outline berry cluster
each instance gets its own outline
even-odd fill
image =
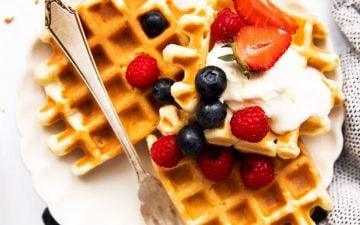
[[[196,118],[198,122],[203,128],[208,129],[215,128],[222,124],[226,116],[227,112],[225,104],[219,101],[219,97],[225,90],[227,86],[227,81],[225,72],[221,68],[214,66],[206,66],[200,70],[197,74],[195,81],[195,86],[197,91],[201,97],[202,101],[196,113]]]
[[[233,54],[226,55],[220,58],[226,61],[236,61],[240,66],[245,76],[249,76],[250,71],[265,71],[271,68],[285,52],[289,48],[291,41],[291,35],[296,32],[297,26],[289,17],[268,0],[260,2],[256,0],[234,0],[234,6],[236,13],[232,12],[229,8],[224,9],[220,11],[211,26],[211,37],[214,42],[233,43],[229,45],[233,50]]]
[[[196,123],[188,125],[181,129],[177,138],[177,144],[184,155],[192,157],[198,157],[206,150],[207,145],[203,129],[208,129],[215,128],[221,125],[226,117],[227,111],[225,104],[220,101],[219,96],[225,91],[227,82],[225,72],[220,68],[213,66],[208,66],[201,69],[197,74],[195,81],[196,90],[201,97],[201,102],[196,112]]]
[[[226,179],[232,173],[236,160],[232,148],[211,146],[207,144],[203,129],[214,129],[222,125],[228,112],[227,107],[220,99],[227,86],[227,80],[225,72],[221,68],[214,66],[207,66],[198,71],[195,80],[195,86],[198,93],[201,97],[201,101],[196,111],[196,121],[183,127],[177,135],[164,136],[159,138],[153,145],[151,149],[151,157],[156,164],[165,168],[171,168],[176,166],[184,156],[195,158],[202,173],[209,179],[215,182],[219,182]],[[230,45],[234,53],[233,57],[219,57],[235,60],[239,63],[245,75],[249,74],[249,71],[262,71],[270,69],[287,49],[291,41],[291,34],[295,33],[296,27],[291,20],[267,0],[263,3],[259,3],[257,8],[253,8],[253,0],[234,0],[236,14],[227,8],[219,12],[211,27],[211,37],[214,42],[235,42]],[[153,86],[153,96],[160,104],[171,104],[175,102],[171,94],[171,87],[175,81],[165,78],[158,79],[160,73],[155,59],[145,54],[134,59],[127,68],[126,77],[129,83],[136,88],[146,88]],[[233,112],[230,123],[231,131],[236,137],[244,141],[256,143],[261,141],[270,131],[269,120],[264,110],[258,106],[251,106]],[[243,183],[250,188],[259,188],[270,184],[274,178],[274,171],[271,159],[263,156],[249,154],[240,156],[240,171]],[[166,26],[162,17],[154,13],[145,18],[149,24],[154,21],[159,24],[159,31],[149,32],[149,36],[161,33]],[[276,22],[267,19],[269,18],[277,18]],[[268,17],[271,12],[273,17]]]
[[[233,171],[236,159],[233,150],[230,148],[223,147],[207,146],[197,158],[198,165],[203,174],[210,180],[216,182],[220,182],[227,179]],[[260,188],[269,185],[273,180],[275,175],[274,174],[273,164],[270,158],[263,156],[251,154],[247,154],[242,156],[239,161],[240,165],[240,172],[244,185],[250,188]],[[192,155],[199,154],[190,151],[188,148],[186,152],[181,151],[177,145],[176,141],[179,138],[174,135],[162,136],[154,143],[150,151],[151,156],[154,162],[158,165],[165,168],[171,168],[176,166],[180,162],[184,155]],[[198,148],[195,141],[195,146],[189,146],[194,149]],[[188,127],[184,129],[190,129]]]
[[[129,84],[135,88],[144,89],[154,86],[153,89],[153,95],[156,100],[163,104],[172,103],[173,99],[170,93],[170,88],[174,81],[165,78],[157,79],[160,75],[160,71],[158,67],[156,59],[148,55],[144,54],[138,56],[130,62],[127,68],[126,73],[126,78]],[[151,38],[154,38],[163,33],[168,26],[168,22],[164,16],[158,11],[150,11],[142,16],[140,19],[141,25],[146,35]]]
[[[226,179],[232,172],[235,162],[234,154],[232,149],[223,147],[221,148],[207,145],[204,133],[204,129],[210,129],[219,127],[224,121],[227,114],[227,106],[218,99],[226,88],[227,84],[226,73],[221,69],[214,66],[207,66],[198,71],[195,81],[195,86],[197,91],[201,97],[201,101],[196,112],[196,122],[185,126],[181,129],[177,136],[173,135],[160,137],[153,145],[151,149],[151,156],[154,162],[158,165],[165,168],[171,168],[177,165],[181,160],[185,156],[196,158],[200,169],[207,178],[215,182],[219,182]],[[243,109],[235,112],[231,120],[231,126],[233,134],[240,139],[252,142],[260,142],[269,130],[269,124],[265,112],[258,106]],[[245,185],[254,188],[259,188],[267,185],[273,180],[274,176],[271,161],[265,157],[248,155],[244,157],[241,162],[241,174]],[[154,87],[153,92],[154,97],[161,103],[170,103],[174,100],[171,96],[170,90],[173,81],[165,79],[160,79]]]
[[[155,100],[162,104],[170,104],[174,102],[174,100],[171,94],[171,87],[174,82],[173,80],[166,78],[162,78],[158,79],[160,72],[159,68],[158,68],[156,59],[150,56],[146,55],[139,55],[128,65],[126,73],[126,78],[129,84],[136,88],[143,89],[153,86],[153,90],[152,93]]]

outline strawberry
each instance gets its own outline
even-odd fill
[[[246,20],[249,24],[258,26],[265,27],[271,26],[280,28],[292,34],[296,33],[297,27],[296,23],[269,0],[234,0],[234,5],[235,9],[239,16]]]
[[[286,51],[289,47],[291,42],[291,35],[288,33],[278,28],[270,27],[266,27],[246,26],[240,30],[236,37],[235,41],[232,45],[234,55],[230,58],[228,54],[219,58],[226,61],[230,61],[235,59],[241,67],[243,71],[244,75],[248,76],[250,74],[249,71],[265,71],[271,68]]]

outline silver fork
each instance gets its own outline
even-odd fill
[[[173,204],[166,191],[159,180],[144,170],[138,155],[134,147],[126,133],[107,93],[86,40],[85,34],[81,24],[80,19],[76,11],[70,7],[66,5],[60,0],[45,0],[45,24],[52,36],[57,42],[65,54],[76,69],[88,87],[104,114],[121,144],[130,162],[137,174],[139,185],[138,196],[141,203],[141,213],[146,224],[149,225],[179,225],[183,224],[176,209]]]

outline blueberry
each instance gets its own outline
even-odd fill
[[[171,87],[174,82],[173,80],[166,78],[161,78],[163,79],[159,79],[154,86],[153,89],[152,93],[154,97],[159,103],[166,104],[170,104],[174,102],[174,100],[171,94]]]
[[[50,212],[48,208],[46,208],[43,213],[42,216],[43,221],[45,225],[59,225],[59,224],[53,217]]]
[[[167,20],[164,17],[160,12],[156,11],[151,11],[141,17],[141,24],[144,31],[148,37],[153,38],[159,35],[167,28],[168,24]]]
[[[199,156],[203,151],[206,145],[206,140],[204,134],[204,133],[200,126],[196,124],[192,124],[194,125],[188,125],[182,128],[178,134],[177,137],[177,145],[184,155],[192,157]]]
[[[221,95],[224,91],[226,89],[227,83],[226,75],[224,71],[218,67],[214,66],[207,66],[198,71],[195,82],[196,88],[196,89],[201,96],[205,98],[215,98]]]
[[[223,122],[227,114],[226,106],[218,100],[209,100],[200,104],[200,105],[196,113],[196,117],[197,121],[203,128],[208,129],[215,128],[221,125]]]
[[[319,223],[327,217],[327,212],[320,207],[316,206],[312,211],[311,215],[311,219],[317,224]]]

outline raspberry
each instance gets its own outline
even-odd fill
[[[138,56],[128,65],[126,73],[126,78],[129,83],[133,86],[137,88],[147,88],[153,85],[154,85],[158,78],[159,74],[159,69],[157,65],[157,61],[153,57],[146,55],[142,55]]]
[[[271,183],[273,181],[274,177],[274,172],[273,165],[270,158],[263,156],[251,154],[247,155],[242,159],[241,164],[240,170],[242,179],[245,186],[252,188],[259,188],[264,187]]]
[[[170,135],[168,136],[163,136],[161,137],[152,145],[150,155],[151,153],[152,160],[158,165],[162,167],[169,168],[171,168],[177,165],[183,157],[182,153],[181,152],[178,148],[176,144],[176,136],[174,135]]]
[[[269,120],[264,111],[261,107],[257,106],[251,106],[253,107],[248,107],[238,111],[234,113],[232,117],[230,122],[231,128],[233,135],[242,140],[255,143],[260,141],[266,136],[270,129]]]
[[[211,149],[206,151],[199,157],[198,162],[200,168],[203,174],[210,180],[217,182],[224,180],[231,174],[234,163],[234,158],[231,150],[226,148],[222,148],[224,149]]]
[[[241,27],[242,27],[246,24],[245,23],[236,13],[232,12],[229,8],[225,8],[218,13],[216,18],[212,24],[211,27],[211,37],[216,43],[216,41],[225,42],[233,42],[233,37],[237,34]]]

